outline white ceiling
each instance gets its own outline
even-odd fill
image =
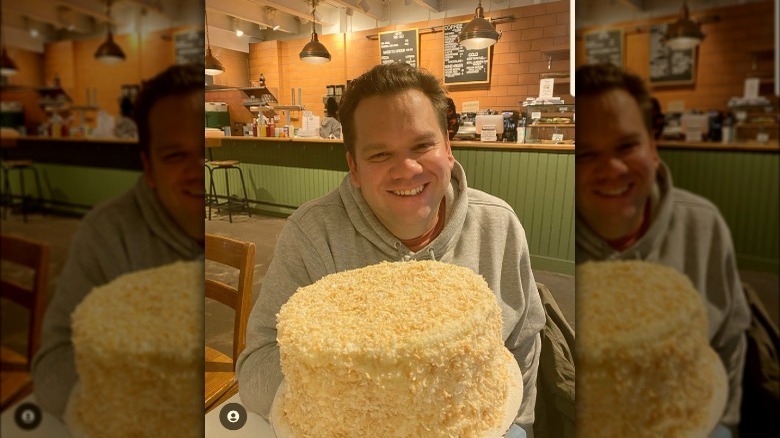
[[[642,20],[674,15],[678,14],[684,0],[576,0],[575,18],[576,28],[581,28],[629,21]],[[690,15],[695,19],[698,11],[727,6],[750,3],[772,1],[770,0],[687,0]]]
[[[43,53],[43,47],[46,42],[98,38],[105,35],[107,23],[112,23],[114,34],[141,33],[152,32],[175,27],[202,23],[202,16],[203,0],[112,0],[110,19],[107,13],[107,0],[2,0],[2,35],[3,43],[10,47],[16,47]]]
[[[250,42],[308,38],[311,32],[311,0],[112,0],[111,19],[116,34],[157,31],[179,26],[202,24],[204,3],[208,15],[210,44],[247,52]],[[45,42],[72,39],[98,38],[104,36],[109,18],[106,14],[106,0],[2,0],[2,41],[8,46],[42,52]],[[473,14],[478,0],[319,0],[317,7],[316,30],[320,35],[374,29],[380,27]],[[683,0],[576,0],[576,27],[585,27],[623,21],[637,20],[676,14]],[[548,2],[553,0],[482,0],[485,15],[491,17],[491,11]],[[693,16],[698,10],[764,0],[687,0]],[[236,36],[235,29],[236,24],[245,32],[241,37]],[[281,26],[275,32],[269,28],[274,24]],[[369,8],[361,8],[361,3]]]
[[[206,0],[210,42],[214,46],[246,51],[250,42],[307,38],[311,33],[311,0]],[[479,0],[318,0],[315,23],[316,32],[321,35],[364,30],[387,26],[456,16],[473,14]],[[486,16],[491,16],[490,11],[550,2],[555,0],[482,0]],[[245,34],[238,38],[234,32],[237,21]],[[281,26],[277,31],[271,30],[272,24]],[[369,6],[364,10],[360,5]],[[273,14],[275,23],[270,20]]]

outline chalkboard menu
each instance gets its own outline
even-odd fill
[[[667,24],[652,25],[650,29],[649,68],[649,82],[653,85],[672,85],[691,84],[695,82],[695,49],[679,50],[673,50],[664,44],[663,37],[666,30]]]
[[[610,63],[620,67],[623,67],[623,31],[619,29],[617,30],[605,30],[589,32],[585,34],[585,43],[587,64]]]
[[[176,64],[199,63],[204,63],[205,50],[204,33],[202,30],[188,30],[174,33],[174,46],[175,50]]]
[[[404,62],[415,67],[417,66],[418,52],[418,29],[409,29],[411,30],[382,32],[379,34],[380,48],[381,64],[389,64],[395,62]]]
[[[444,25],[444,84],[463,84],[488,83],[490,75],[490,48],[475,50],[468,50],[456,42],[457,37],[466,22],[463,22]]]

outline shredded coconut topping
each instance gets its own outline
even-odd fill
[[[383,263],[327,276],[312,285],[299,289],[281,309],[278,315],[278,339],[287,388],[283,412],[298,437],[315,433],[319,436],[347,437],[362,436],[478,436],[498,423],[507,394],[507,355],[511,356],[501,340],[501,314],[494,295],[483,279],[469,269],[438,261]]]
[[[81,431],[91,437],[196,436],[202,432],[203,394],[203,351],[202,320],[204,301],[202,262],[177,262],[162,267],[126,274],[105,285],[93,289],[72,314],[73,344],[81,388],[74,415]]]
[[[580,330],[577,341],[577,436],[587,437],[620,436],[696,436],[691,432],[704,429],[714,385],[714,377],[708,362],[714,353],[708,345],[705,303],[688,278],[673,268],[641,261],[587,262],[577,267],[577,301]]]

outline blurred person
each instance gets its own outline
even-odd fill
[[[453,140],[459,129],[458,115],[456,111],[456,107],[454,102],[451,98],[447,98],[447,116],[448,132],[448,136],[449,140]]]
[[[467,186],[464,170],[452,155],[447,129],[447,97],[438,80],[428,73],[403,63],[377,66],[353,81],[341,100],[340,112],[349,171],[338,188],[321,198],[306,203],[289,217],[280,236],[259,297],[252,310],[247,327],[247,344],[237,363],[241,400],[246,408],[268,418],[274,396],[283,378],[276,335],[276,314],[298,288],[312,284],[326,275],[386,261],[436,260],[467,267],[484,277],[503,309],[503,341],[518,363],[523,375],[523,399],[509,437],[532,436],[538,367],[541,344],[539,333],[545,323],[545,315],[531,269],[529,249],[523,228],[511,207],[503,200]]]
[[[114,129],[115,136],[119,138],[132,139],[136,139],[138,135],[137,123],[132,119],[133,113],[133,103],[129,96],[124,96],[120,102],[120,117]]]
[[[656,127],[651,97],[642,79],[611,64],[582,66],[576,72],[578,122],[575,158],[576,246],[576,263],[606,260],[644,260],[673,267],[688,276],[706,302],[709,325],[708,334],[711,346],[718,354],[728,374],[729,397],[717,433],[722,433],[725,427],[734,432],[740,420],[740,404],[742,396],[742,380],[746,348],[745,331],[751,319],[736,264],[736,257],[729,229],[715,205],[700,196],[675,187],[669,170],[659,157],[655,141]]]
[[[55,292],[49,304],[43,321],[41,347],[33,360],[32,369],[36,399],[43,409],[62,418],[71,394],[79,379],[75,364],[71,325],[71,313],[95,287],[106,284],[124,274],[184,260],[194,260],[202,257],[204,236],[203,109],[203,68],[196,65],[176,65],[145,82],[136,102],[135,117],[138,128],[143,174],[129,191],[97,206],[85,216],[74,237]]]
[[[320,137],[331,139],[341,139],[342,135],[342,126],[339,120],[338,111],[338,104],[335,98],[329,97],[326,101],[326,107],[325,116],[322,121],[319,133]]]

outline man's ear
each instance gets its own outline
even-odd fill
[[[142,162],[144,174],[144,178],[146,182],[148,187],[155,188],[156,186],[152,170],[152,166],[150,158],[146,152],[141,152],[140,156]]]
[[[651,138],[649,144],[651,152],[654,165],[654,170],[656,170],[657,171],[660,165],[660,158],[658,154],[657,147],[657,145],[655,139]]]
[[[351,182],[355,188],[360,188],[360,182],[358,176],[357,166],[356,162],[349,151],[346,153],[346,157],[350,171]]]

